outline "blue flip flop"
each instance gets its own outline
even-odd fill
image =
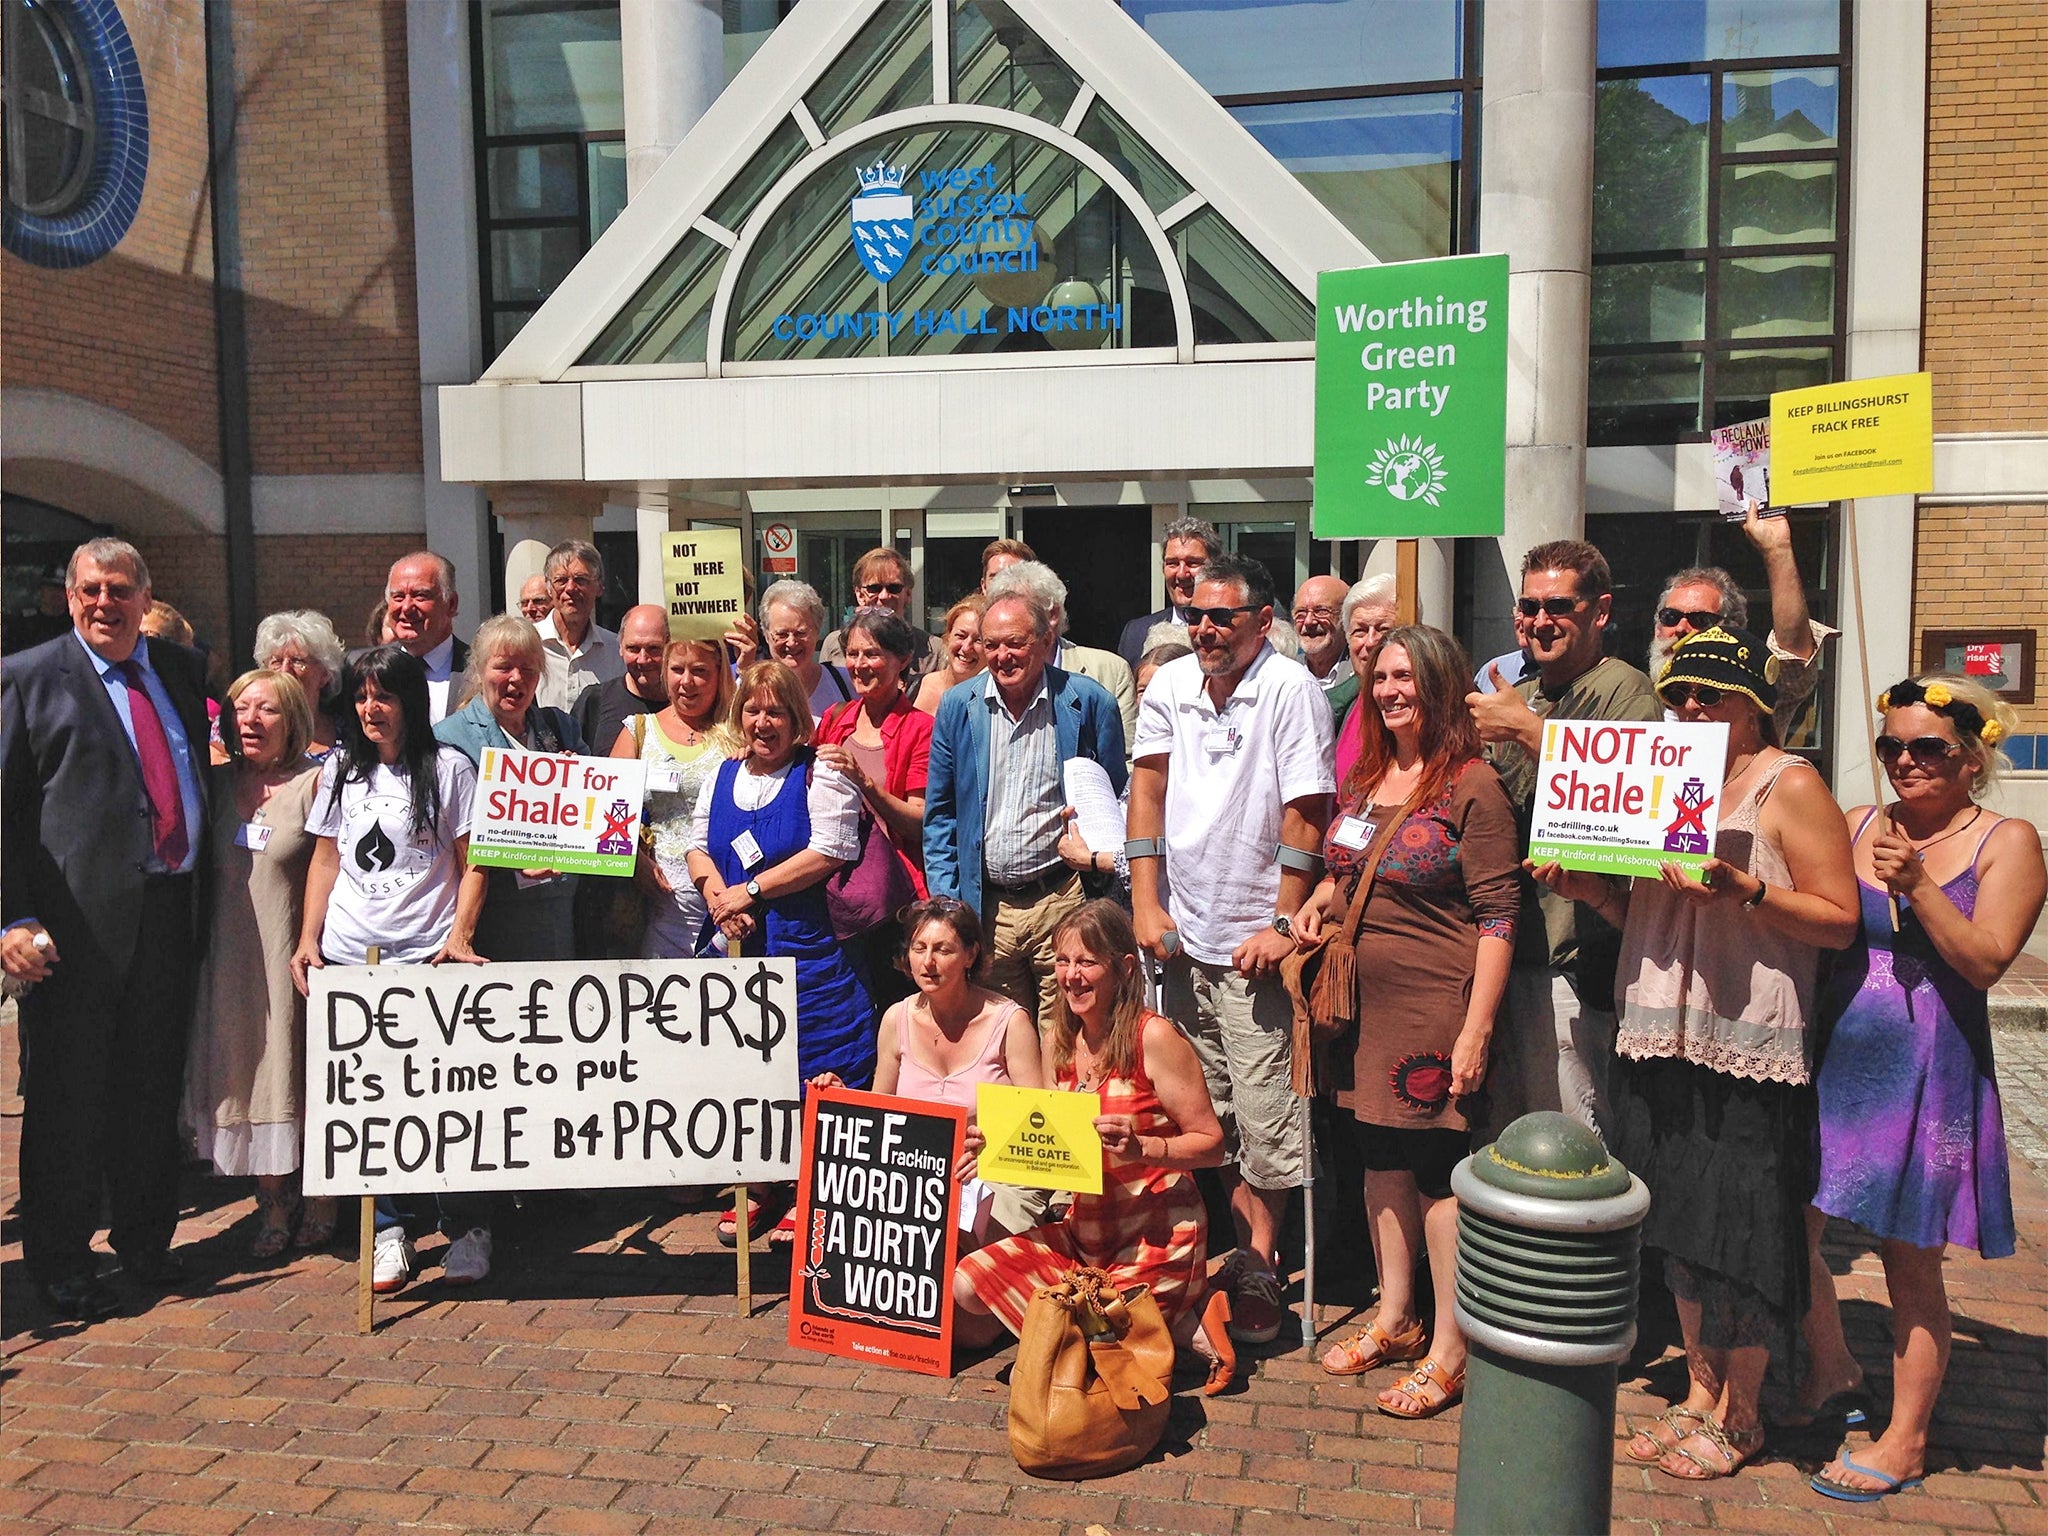
[[[1844,1454],[1840,1462],[1845,1469],[1881,1481],[1885,1486],[1878,1488],[1854,1487],[1834,1481],[1819,1472],[1810,1477],[1810,1485],[1819,1493],[1841,1501],[1861,1503],[1872,1503],[1890,1495],[1921,1487],[1924,1478],[1917,1476],[1901,1480],[1893,1478],[1877,1469],[1865,1466]]]

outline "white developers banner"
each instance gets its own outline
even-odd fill
[[[304,1184],[307,1195],[604,1188],[795,1180],[802,1141],[794,960],[736,959],[325,967],[311,972]]]

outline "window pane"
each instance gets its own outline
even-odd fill
[[[1187,196],[1190,186],[1105,103],[1098,101],[1085,115],[1076,137],[1095,149],[1131,179],[1154,212],[1161,212]]]
[[[1381,260],[1394,261],[1443,256],[1454,250],[1461,141],[1461,97],[1446,93],[1419,96],[1248,106],[1233,109],[1233,115]]]
[[[1705,338],[1705,263],[1701,261],[1597,264],[1592,272],[1591,339],[1594,345],[1688,341]]]
[[[1769,397],[1773,392],[1803,388],[1832,382],[1832,350],[1824,348],[1771,351],[1734,351],[1716,362],[1714,420],[1716,427],[1769,415]]]
[[[1701,360],[1697,354],[1596,356],[1592,359],[1589,386],[1589,443],[1598,444],[1669,443],[1700,429]]]
[[[1593,203],[1593,244],[1596,252],[1700,248],[1707,243],[1706,225],[1708,128],[1712,83],[1706,75],[1669,78],[1603,81],[1597,85]]]
[[[590,197],[589,216],[589,241],[594,244],[624,208],[627,198],[626,169],[626,146],[621,142],[595,142],[587,145],[587,171]]]
[[[491,315],[493,358],[505,348],[531,318],[534,311],[527,309],[496,311]]]
[[[801,130],[790,119],[784,119],[707,209],[707,217],[736,232],[769,188],[808,152],[809,145]]]
[[[1834,69],[1727,74],[1723,87],[1723,150],[1730,152],[1762,152],[1831,149],[1837,146],[1839,106],[1839,73]]]
[[[1829,161],[1724,166],[1721,173],[1720,244],[1735,246],[1828,242],[1835,239],[1836,163]]]
[[[579,362],[586,364],[622,363],[697,362],[705,361],[708,314],[726,249],[700,232],[691,231],[624,310],[612,322]]]
[[[1828,334],[1834,331],[1834,257],[1828,256],[1725,258],[1719,267],[1719,308],[1716,335],[1734,338]]]
[[[1163,274],[1131,216],[1092,172],[1048,144],[977,127],[927,128],[845,152],[824,163],[766,224],[735,291],[727,353],[737,361],[1169,345],[1173,336]],[[904,170],[902,207],[861,210],[855,171],[878,160]],[[1005,209],[959,218],[947,206],[953,197],[1008,200]],[[956,172],[984,183],[958,193],[948,189]]]
[[[807,95],[805,101],[827,138],[851,125],[896,109],[930,103],[932,74],[930,6],[908,0],[883,0],[881,7]]]
[[[1172,238],[1188,280],[1197,343],[1216,343],[1312,340],[1314,332],[1313,305],[1262,258],[1212,207],[1197,214],[1172,232]]]
[[[623,130],[623,96],[618,7],[529,0],[488,0],[482,11],[487,136],[556,130],[606,132]]]
[[[1222,95],[1448,80],[1461,76],[1462,0],[1123,0],[1125,10],[1207,90]]]
[[[771,34],[787,7],[776,0],[722,0],[726,80],[730,82]]]
[[[1597,62],[1600,69],[1723,59],[1833,54],[1839,51],[1840,0],[1599,0]]]
[[[568,142],[493,147],[487,151],[490,215],[494,219],[544,216],[573,217],[578,213],[579,199],[577,167],[578,145]]]
[[[1080,93],[1080,81],[1060,58],[1000,0],[953,0],[952,70],[956,101],[1004,108],[1058,123]]]
[[[578,225],[491,231],[493,298],[498,301],[538,301],[546,298],[578,261],[585,248]]]

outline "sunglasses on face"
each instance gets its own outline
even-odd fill
[[[1186,610],[1191,629],[1206,621],[1218,629],[1227,630],[1234,626],[1237,616],[1255,611],[1252,605],[1236,605],[1223,607],[1191,608]]]
[[[1705,630],[1719,625],[1724,615],[1718,612],[1683,610],[1667,606],[1659,609],[1655,616],[1658,625],[1667,629],[1676,628],[1683,621],[1696,630]]]
[[[1526,618],[1534,618],[1540,615],[1559,617],[1572,613],[1582,606],[1585,600],[1574,597],[1557,596],[1545,599],[1518,597],[1516,604],[1517,613]]]
[[[1702,707],[1710,708],[1719,705],[1728,695],[1728,690],[1709,685],[1680,682],[1669,685],[1661,691],[1661,697],[1673,709],[1683,707],[1687,702],[1695,701]]]
[[[1887,766],[1895,764],[1902,754],[1909,756],[1915,765],[1931,769],[1939,766],[1958,750],[1958,744],[1936,736],[1924,736],[1907,742],[1886,733],[1875,738],[1875,750],[1880,762]]]
[[[889,583],[864,583],[857,590],[864,595],[899,595],[905,590],[905,584],[901,582]]]

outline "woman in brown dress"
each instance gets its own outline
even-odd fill
[[[1379,1310],[1365,1327],[1324,1354],[1323,1368],[1332,1375],[1356,1375],[1387,1364],[1418,1362],[1407,1376],[1377,1397],[1381,1412],[1408,1419],[1430,1416],[1459,1400],[1467,1350],[1453,1313],[1457,1218],[1449,1175],[1471,1146],[1466,1101],[1484,1085],[1495,1017],[1509,974],[1518,906],[1519,846],[1512,806],[1494,770],[1479,759],[1480,744],[1465,702],[1473,667],[1455,638],[1431,627],[1403,625],[1389,631],[1371,656],[1361,755],[1344,781],[1324,850],[1328,872],[1294,922],[1306,942],[1341,929],[1352,901],[1366,899],[1355,942],[1361,1023],[1352,1052],[1350,1083],[1335,1094],[1354,1119],[1380,1287]],[[1435,1296],[1434,1336],[1423,1328],[1413,1285],[1416,1258],[1427,1246]]]

